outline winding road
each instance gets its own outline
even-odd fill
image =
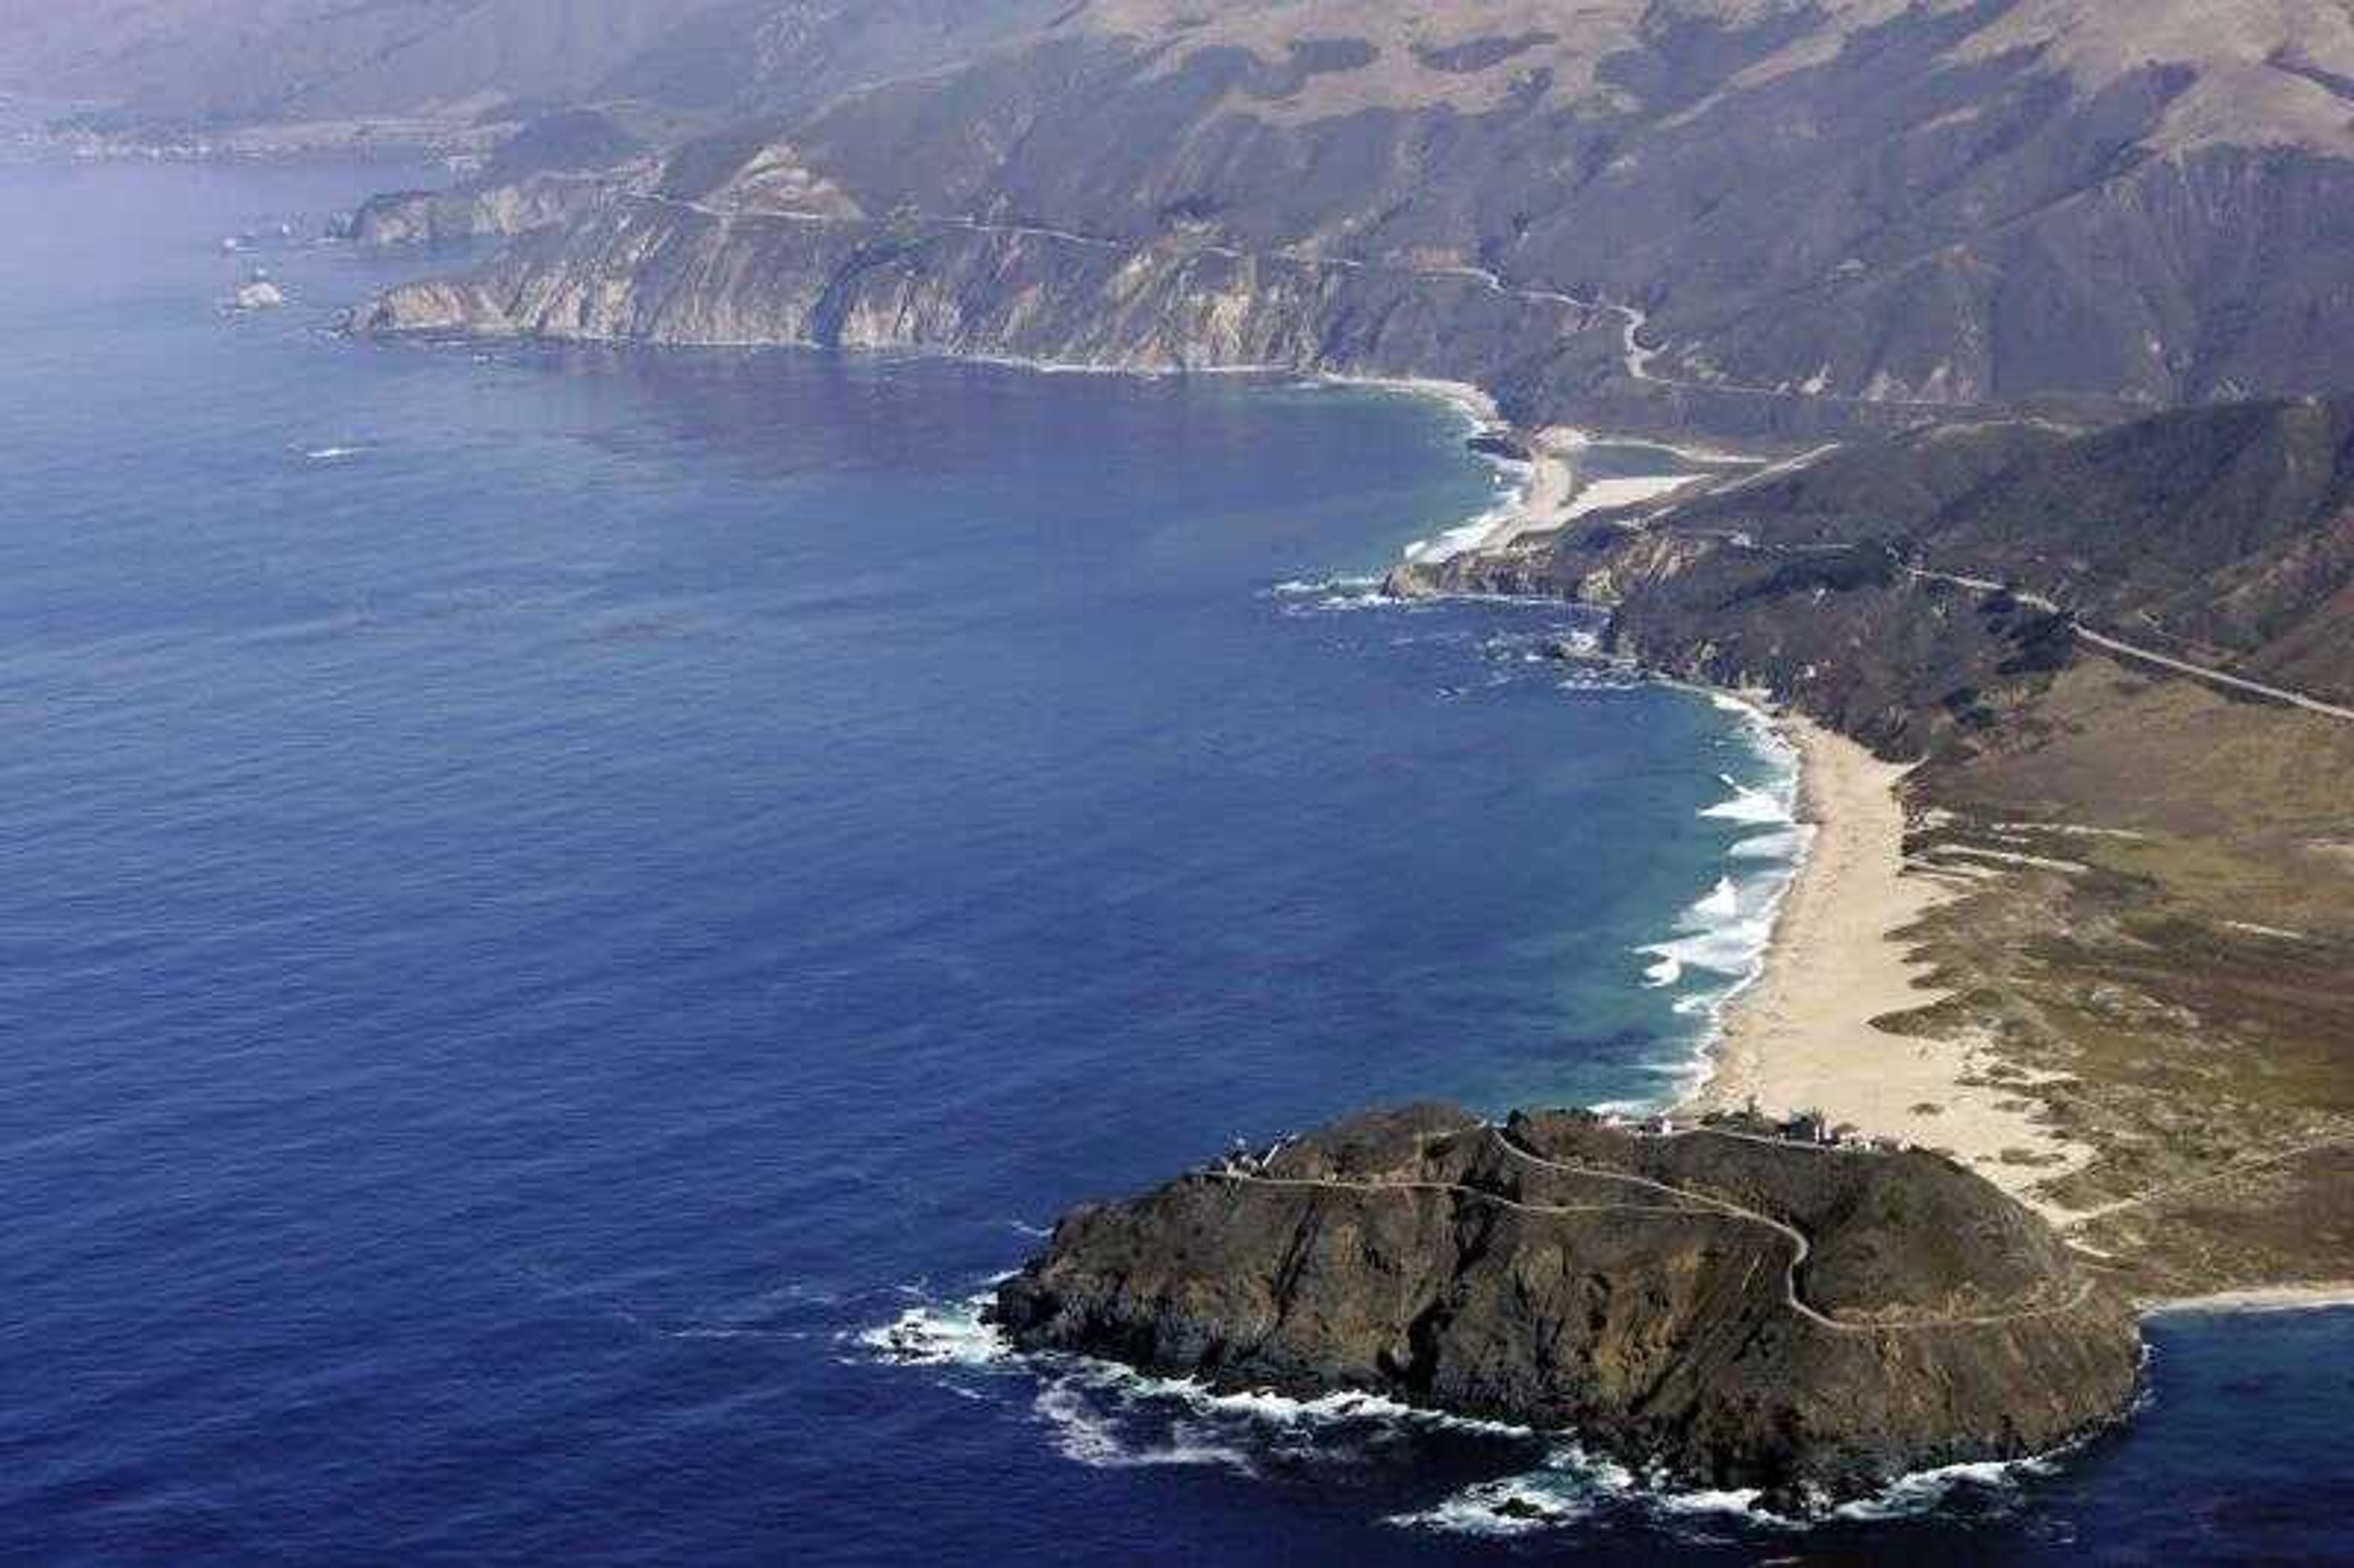
[[[2354,722],[2354,708],[2334,704],[2292,689],[2273,686],[2179,659],[2109,636],[2085,625],[2080,618],[2046,597],[1994,580],[1909,567],[1902,569],[1916,579],[1946,583],[1985,593],[2004,593],[2024,605],[2064,619],[2073,632],[2086,642],[2116,655],[2151,664],[2218,686],[2277,702],[2343,722]]]
[[[1620,1213],[1692,1219],[1716,1217],[1765,1226],[1790,1244],[1791,1255],[1784,1271],[1782,1305],[1798,1318],[1829,1331],[1855,1334],[1998,1326],[2062,1314],[2083,1306],[2095,1287],[2087,1278],[2068,1301],[1994,1313],[1949,1315],[1863,1322],[1850,1322],[1828,1315],[1807,1301],[1799,1289],[1799,1276],[1813,1249],[1808,1236],[1788,1223],[1726,1199],[1625,1172],[1546,1159],[1521,1147],[1490,1123],[1483,1128],[1511,1158],[1539,1168],[1585,1179],[1615,1182],[1662,1194],[1677,1201],[1671,1204],[1537,1204],[1460,1183],[1412,1179],[1281,1178],[1223,1168],[1204,1172],[1211,1179],[1248,1185],[1373,1193],[1446,1192],[1540,1217]]]

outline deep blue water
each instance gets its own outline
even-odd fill
[[[1444,1095],[1477,1107],[1659,1095],[1692,1042],[1694,989],[1645,990],[1643,954],[1725,870],[1748,825],[1702,812],[1773,771],[1737,723],[1691,694],[1602,683],[1529,655],[1565,621],[1546,609],[1384,609],[1276,584],[1368,569],[1486,503],[1493,482],[1446,414],[1400,397],[1220,380],[1148,383],[917,362],[356,346],[320,331],[335,306],[422,262],[268,251],[296,301],[284,313],[231,320],[212,309],[239,276],[222,235],[327,210],[387,176],[350,171],[0,168],[0,1555],[57,1561],[1430,1562],[1543,1552],[1904,1555],[1918,1560],[2320,1555],[2345,1550],[2354,1317],[2179,1319],[2158,1326],[2154,1404],[2131,1432],[2039,1475],[1954,1486],[1935,1509],[1794,1537],[1737,1518],[1632,1500],[1522,1438],[1219,1406],[974,1358],[960,1307],[1064,1204],[1152,1182],[1241,1133],[1262,1138],[1378,1100]],[[1388,1520],[1438,1509],[1476,1524],[1480,1486],[1512,1477],[1585,1517],[1510,1542]],[[906,1320],[938,1365],[878,1354],[875,1330]]]

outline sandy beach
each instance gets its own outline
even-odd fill
[[[1691,472],[1585,480],[1580,471],[1580,455],[1596,438],[1590,432],[1571,426],[1546,427],[1528,438],[1529,462],[1516,466],[1523,474],[1516,493],[1501,506],[1415,549],[1410,557],[1428,564],[1469,552],[1503,550],[1525,534],[1547,531],[1586,514],[1659,498],[1707,476]],[[1452,387],[1410,383],[1412,390],[1451,397],[1459,407],[1476,414],[1479,405],[1463,401]]]
[[[1938,999],[1900,934],[1952,894],[1929,879],[1908,874],[1903,862],[1904,816],[1898,791],[1906,768],[1878,760],[1860,746],[1799,716],[1781,722],[1803,758],[1801,818],[1812,827],[1812,843],[1780,910],[1764,974],[1729,1006],[1709,1076],[1691,1109],[1737,1109],[1753,1098],[1769,1114],[1813,1109],[1869,1133],[1947,1151],[2013,1193],[2075,1168],[2090,1156],[2036,1125],[2014,1087],[1969,1083],[1981,1051],[1972,1043],[1897,1035],[1872,1021],[1927,1005]]]

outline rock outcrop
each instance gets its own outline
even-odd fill
[[[2141,1348],[2130,1308],[2084,1273],[2045,1224],[1980,1179],[1928,1152],[1824,1149],[1714,1130],[1639,1137],[1578,1112],[1521,1113],[1499,1128],[1444,1106],[1361,1116],[1282,1147],[1270,1157],[1196,1172],[1133,1202],[1078,1209],[1062,1220],[1044,1255],[1001,1287],[993,1315],[1019,1347],[1115,1359],[1160,1373],[1304,1393],[1363,1389],[1457,1413],[1561,1429],[1679,1483],[1761,1490],[1775,1506],[1797,1510],[1872,1491],[1913,1469],[2047,1451],[2118,1417],[2137,1393]]]

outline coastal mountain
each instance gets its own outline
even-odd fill
[[[911,345],[1125,366],[1250,364],[1474,380],[1530,423],[1600,411],[1625,422],[1793,429],[1903,424],[1969,406],[2066,393],[2147,406],[2327,389],[2354,347],[2354,305],[2342,286],[2354,205],[2354,21],[2342,0],[2156,0],[2128,7],[2084,0],[1606,0],[1569,16],[1532,0],[1472,0],[1409,8],[1353,0],[1259,5],[1096,0],[948,67],[866,87],[677,152],[652,182],[617,180],[610,201],[462,287],[393,296],[378,324],[664,342],[754,341]]]
[[[1951,424],[1852,445],[1666,503],[1531,538],[1515,550],[1398,574],[1404,588],[1488,586],[1600,600],[1618,607],[1617,637],[1629,652],[1668,665],[1703,664],[1694,674],[1783,692],[1846,730],[1914,755],[1980,725],[1995,694],[2049,679],[2084,628],[2210,669],[2354,705],[2354,395],[2182,410],[2111,428],[2078,429],[2032,419]],[[2000,584],[2011,593],[1978,592],[1969,584]]]
[[[542,113],[617,103],[673,111],[679,126],[799,109],[864,84],[960,58],[1002,34],[1051,16],[1049,0],[0,0],[0,90],[96,103],[114,111],[101,122],[132,132],[230,132],[248,127],[397,121],[414,132],[525,122]]]
[[[1043,1255],[998,1288],[995,1319],[1023,1348],[1099,1355],[1217,1386],[1298,1393],[1373,1392],[1459,1414],[1567,1430],[1637,1467],[1693,1486],[1758,1490],[1785,1511],[1852,1499],[1932,1466],[2021,1457],[2054,1447],[2121,1415],[2138,1387],[2139,1340],[2127,1307],[2089,1277],[2046,1225],[1981,1180],[1929,1154],[1788,1142],[1728,1128],[1639,1137],[1580,1112],[1521,1113],[1496,1128],[1443,1105],[1364,1115],[1283,1145],[1264,1160],[1230,1160],[1129,1202],[1085,1207],[1063,1218]]]

